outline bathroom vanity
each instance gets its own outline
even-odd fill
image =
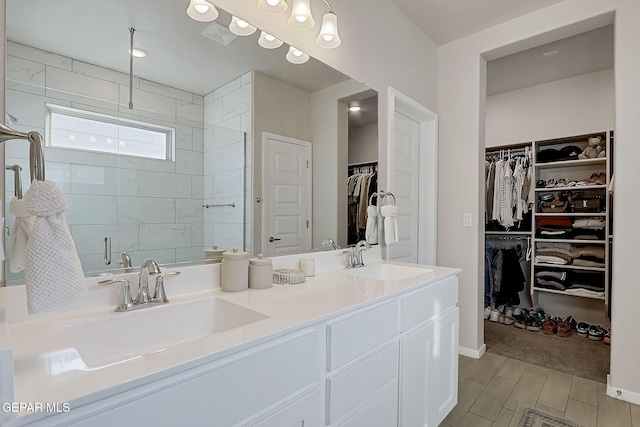
[[[99,278],[88,278],[89,290],[85,298],[56,313],[26,316],[24,287],[1,288],[0,295],[4,304],[4,322],[0,323],[0,345],[9,343],[13,354],[14,385],[13,402],[59,404],[49,412],[26,408],[17,413],[3,412],[1,426],[102,426],[123,425],[258,426],[262,427],[317,426],[437,426],[457,403],[458,318],[456,269],[381,261],[379,247],[364,252],[364,268],[346,269],[339,250],[305,255],[315,257],[317,275],[298,285],[276,285],[272,288],[223,294],[219,288],[219,264],[178,268],[182,274],[165,282],[169,304],[127,313],[114,312],[119,289],[97,285]],[[300,255],[274,258],[275,269],[295,266]],[[10,367],[0,366],[3,379]],[[136,280],[135,273],[121,276]]]

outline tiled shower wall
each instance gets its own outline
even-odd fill
[[[134,78],[133,110],[128,109],[129,79],[128,75],[22,45],[8,42],[6,111],[19,120],[9,126],[24,132],[36,130],[44,134],[46,103],[72,107],[176,128],[174,161],[155,160],[47,147],[45,151],[47,179],[55,181],[67,195],[70,207],[66,216],[85,271],[95,271],[107,268],[103,259],[105,235],[112,238],[112,262],[120,251],[127,251],[138,266],[148,257],[163,263],[201,259],[203,247],[211,245],[213,226],[207,226],[205,239],[204,210],[202,206],[205,190],[204,176],[224,175],[219,182],[238,183],[230,173],[238,169],[237,148],[211,141],[206,144],[209,150],[222,149],[222,171],[218,172],[219,163],[208,161],[205,173],[204,97],[139,78]],[[6,164],[21,164],[24,190],[29,186],[28,143],[18,140],[6,142]],[[6,209],[7,225],[12,226],[14,218],[9,212],[9,202],[13,194],[13,175],[7,171],[6,190]],[[227,196],[227,191],[217,192],[208,185],[208,200],[214,200],[217,194]],[[226,132],[207,125],[207,132],[221,137]],[[221,216],[220,223],[229,218]],[[17,277],[8,273],[8,279]]]
[[[223,204],[236,203],[235,208],[229,206],[210,208],[205,211],[205,246],[216,245],[227,249],[243,247],[243,237],[245,250],[251,252],[251,197],[252,95],[252,76],[250,71],[204,97],[204,106],[205,130],[204,134],[205,152],[204,183],[205,202],[209,204]]]

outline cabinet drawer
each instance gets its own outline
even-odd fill
[[[326,423],[330,424],[338,420],[390,383],[397,381],[398,363],[398,347],[396,342],[394,341],[348,369],[327,380],[327,406]]]
[[[399,302],[400,306],[400,332],[405,332],[438,314],[457,304],[458,298],[458,277],[451,277],[441,282],[407,295],[400,298]]]
[[[397,382],[394,382],[365,404],[352,415],[347,417],[345,420],[335,424],[334,427],[352,427],[375,426],[393,427],[397,426],[397,422],[398,386]]]
[[[329,324],[327,328],[327,371],[333,371],[373,349],[396,337],[398,332],[398,303],[394,300],[362,311],[337,322]]]
[[[322,424],[321,415],[318,409],[322,403],[320,391],[316,388],[309,393],[286,405],[282,408],[278,409],[264,417],[247,425],[247,427],[320,427]]]

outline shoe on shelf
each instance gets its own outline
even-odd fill
[[[579,322],[576,327],[576,331],[578,336],[583,338],[587,338],[588,336],[590,325],[584,322]]]
[[[594,324],[589,328],[588,333],[588,338],[591,340],[596,341],[603,340],[603,339],[605,335],[605,330],[600,325],[596,324]]]
[[[489,320],[493,322],[497,322],[498,321],[501,314],[499,310],[495,309],[492,309],[490,313]]]
[[[542,323],[542,332],[547,335],[551,335],[555,334],[556,330],[556,323],[553,319],[548,319],[543,322]]]
[[[530,318],[526,326],[526,330],[534,332],[539,332],[542,328],[542,322],[536,318]]]
[[[561,321],[556,324],[556,332],[558,336],[563,337],[569,337],[572,329],[570,324],[565,321]]]
[[[611,344],[611,328],[609,328],[606,332],[603,340],[604,344],[609,345]]]

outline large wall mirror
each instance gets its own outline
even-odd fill
[[[19,131],[39,131],[45,138],[46,178],[56,182],[70,201],[66,217],[86,275],[122,268],[116,262],[121,252],[128,252],[136,267],[149,257],[163,264],[203,260],[203,250],[214,245],[226,248],[239,247],[253,253],[276,253],[317,248],[329,236],[342,245],[357,237],[352,228],[353,202],[347,194],[348,174],[375,172],[377,160],[377,97],[375,92],[313,58],[299,66],[286,61],[287,45],[268,50],[258,46],[259,30],[251,36],[236,37],[227,30],[232,17],[223,10],[214,22],[197,22],[186,15],[188,0],[55,0],[7,0],[7,37],[6,124]],[[5,142],[5,166],[21,166],[23,192],[29,188],[28,144],[18,140]],[[5,242],[8,250],[14,217],[9,208],[15,193],[15,168],[6,171],[5,204],[6,215]],[[286,159],[302,159],[295,150],[307,146],[310,180],[291,190],[294,181],[285,174],[299,175],[306,164]],[[132,100],[134,109],[130,109],[129,28],[134,27],[134,46],[147,54],[134,60]],[[278,211],[278,204],[305,205],[309,210],[294,222],[292,213]],[[21,283],[22,273],[10,271],[11,254],[7,250],[6,283]],[[304,242],[284,238],[298,232],[308,237]],[[349,113],[350,105],[362,108],[356,113]],[[277,195],[270,196],[274,184]]]

